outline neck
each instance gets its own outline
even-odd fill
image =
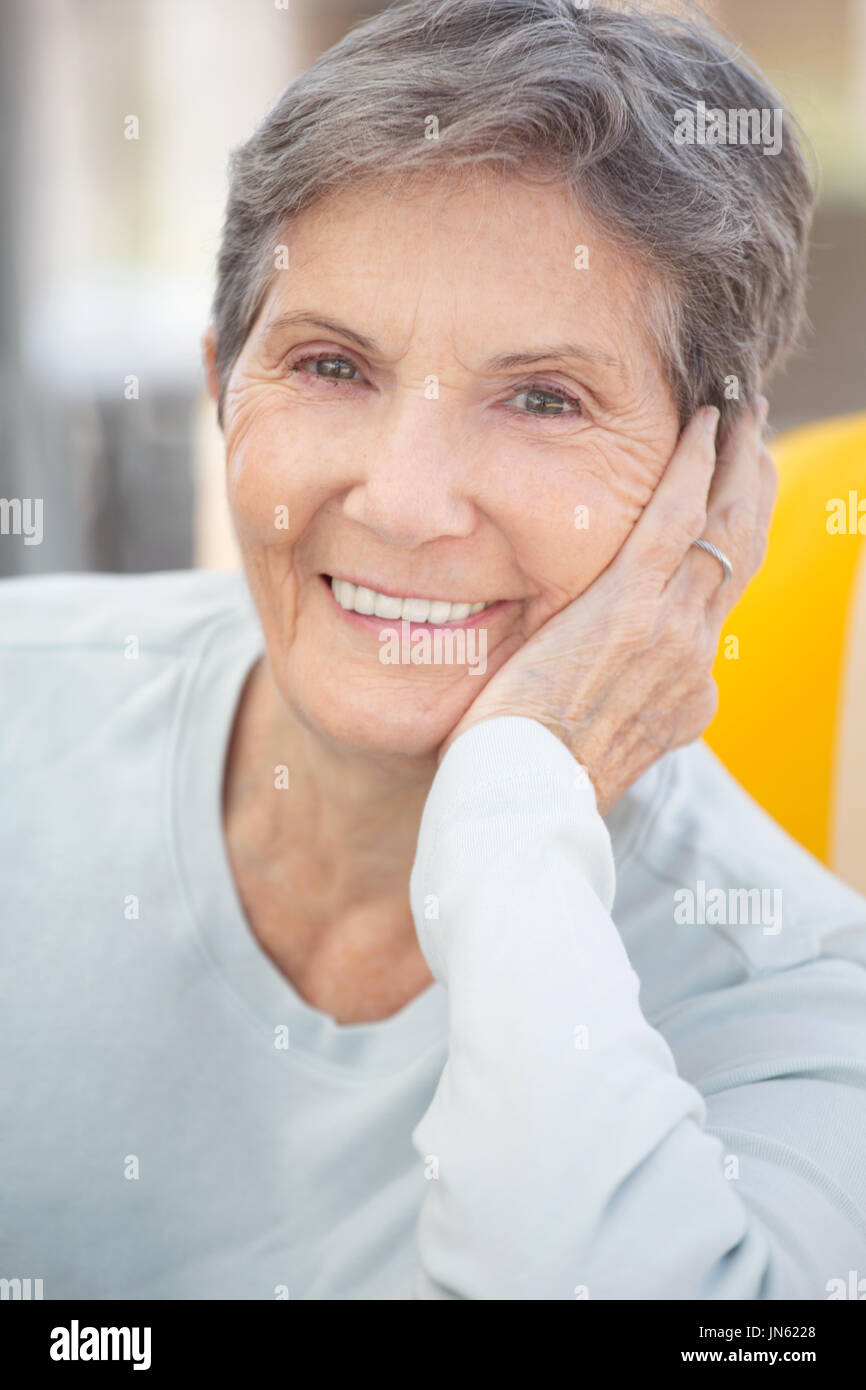
[[[389,1016],[432,981],[412,922],[408,885],[424,803],[436,769],[436,754],[422,761],[365,756],[328,740],[286,711],[265,662],[261,661],[247,681],[232,735],[224,781],[224,823],[229,858],[249,925],[262,947],[308,1002],[325,1009],[341,1022],[360,1022]],[[288,787],[280,787],[279,767],[288,769]]]
[[[369,857],[380,882],[385,869],[393,866],[395,878],[403,882],[411,867],[422,809],[437,767],[436,753],[422,759],[399,755],[369,754],[337,743],[286,710],[264,659],[251,672],[238,712],[226,767],[225,802],[227,813],[257,804],[261,828],[269,827],[268,842],[276,853],[289,835],[295,845],[304,844],[310,854],[333,851],[336,859],[359,866]],[[288,786],[278,786],[277,767],[286,768]]]

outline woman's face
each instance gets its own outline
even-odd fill
[[[224,411],[229,499],[249,583],[262,622],[272,674],[285,704],[310,727],[356,749],[419,755],[433,752],[498,668],[531,634],[590,585],[614,556],[649,499],[675,444],[679,426],[675,404],[645,335],[638,268],[601,237],[559,190],[488,177],[460,190],[433,176],[396,199],[371,186],[331,195],[291,224],[270,292],[228,381]],[[360,614],[336,601],[331,577],[393,598],[382,616]],[[435,609],[398,610],[393,597],[435,601]],[[462,619],[446,603],[493,605]],[[339,585],[343,601],[358,604],[357,590]],[[376,601],[362,592],[359,607],[372,608]]]

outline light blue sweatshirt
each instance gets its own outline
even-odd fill
[[[411,880],[412,915],[436,983],[386,1021],[344,1027],[305,1002],[261,950],[244,919],[222,841],[220,790],[228,736],[244,678],[262,651],[262,637],[242,577],[208,572],[135,577],[65,576],[0,582],[0,767],[2,771],[0,950],[0,1279],[42,1279],[44,1297],[289,1299],[823,1299],[866,1295],[866,900],[823,869],[755,806],[701,741],[662,757],[602,819],[581,767],[552,734],[530,718],[495,718],[459,737],[443,761],[426,802]]]

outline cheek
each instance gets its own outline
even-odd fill
[[[524,477],[531,481],[526,488],[508,490],[508,516],[499,511],[498,526],[509,538],[517,563],[535,597],[529,609],[533,628],[578,596],[593,582],[618,552],[649,499],[663,468],[663,455],[638,444],[625,449],[621,441],[613,438],[588,441],[553,460],[548,456],[531,469],[514,467],[511,477]]]
[[[244,548],[289,547],[304,533],[310,518],[329,494],[328,473],[317,450],[310,447],[290,410],[253,401],[231,421],[226,431],[226,476],[227,498],[239,541]]]
[[[650,488],[639,488],[634,484],[586,473],[580,485],[581,500],[574,506],[572,519],[572,553],[569,560],[583,587],[598,575],[612,559],[637,521],[651,492]]]

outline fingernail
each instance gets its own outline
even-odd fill
[[[714,435],[716,430],[720,414],[719,410],[715,407],[706,407],[704,411],[704,427],[708,434]]]

